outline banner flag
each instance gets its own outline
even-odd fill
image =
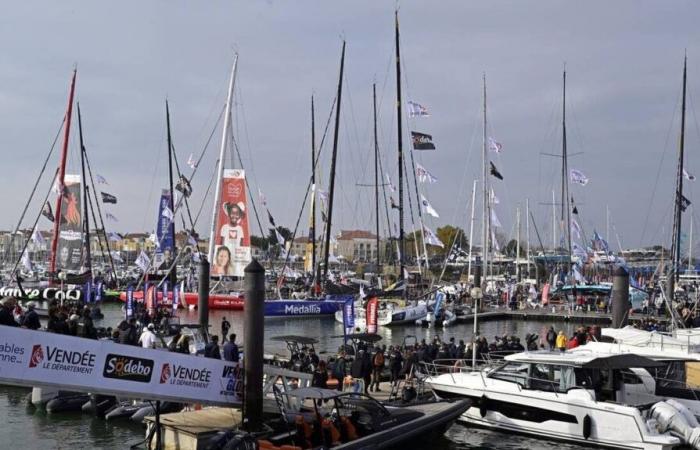
[[[61,216],[59,219],[59,237],[57,253],[58,266],[62,271],[76,272],[80,271],[83,255],[83,230],[81,200],[82,196],[81,179],[80,175],[65,175],[65,184],[61,198],[62,206]]]
[[[377,297],[372,297],[367,301],[366,312],[366,321],[367,333],[373,334],[377,334],[378,316],[378,301]]]

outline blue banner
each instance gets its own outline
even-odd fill
[[[179,286],[176,284],[173,289],[172,314],[175,315],[177,311],[179,301],[179,297],[180,291]]]
[[[161,300],[162,304],[166,304],[168,298],[169,288],[169,284],[167,280],[166,280],[162,282],[162,298]],[[157,300],[157,295],[156,298]]]
[[[98,282],[95,288],[95,301],[97,302],[102,301],[102,299],[104,284],[101,280],[100,282]]]
[[[157,271],[163,263],[171,261],[174,254],[174,238],[171,225],[171,220],[168,216],[172,217],[173,213],[170,209],[170,194],[169,190],[163,190],[161,196],[159,204],[158,213],[156,233],[157,242],[156,243],[156,251],[154,257],[154,267]]]
[[[353,329],[355,325],[354,314],[354,299],[349,299],[345,301],[343,309],[344,327],[347,329]]]
[[[92,281],[87,281],[84,286],[83,288],[85,303],[90,303],[93,301],[92,298]]]
[[[128,319],[134,316],[133,299],[133,294],[134,290],[133,286],[129,286],[128,288],[127,286],[126,297],[126,318]]]
[[[435,301],[434,310],[434,317],[437,318],[439,312],[442,305],[442,303],[445,297],[445,294],[441,292],[437,292]]]

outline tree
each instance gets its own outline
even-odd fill
[[[254,235],[251,235],[250,241],[252,246],[254,246],[264,250],[268,247],[269,243],[267,238],[262,237]]]
[[[437,228],[436,233],[437,236],[444,245],[444,248],[435,247],[435,253],[441,255],[447,254],[455,241],[455,247],[463,247],[468,245],[465,232],[461,228],[450,225],[445,225],[445,226]]]
[[[281,226],[277,226],[277,230],[282,237],[286,241],[291,241],[292,232],[288,228]],[[269,232],[267,240],[270,245],[274,245],[279,244],[275,231],[271,228]]]

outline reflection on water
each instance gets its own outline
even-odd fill
[[[73,413],[48,415],[29,406],[26,399],[31,389],[0,385],[0,417],[4,417],[4,424],[0,429],[0,448],[8,448],[8,442],[16,449],[63,449],[92,448],[101,450],[126,448],[144,438],[143,426],[126,421],[110,422],[80,413]],[[336,351],[342,342],[342,326],[332,318],[315,319],[265,319],[265,352],[285,355],[287,351],[284,343],[269,340],[273,336],[293,334],[319,338],[317,349],[320,354]],[[431,448],[442,449],[559,449],[568,450],[576,447],[483,430],[469,428],[457,423],[447,433],[444,439],[432,443]],[[463,338],[467,343],[472,337],[473,323],[455,325],[444,330],[440,328],[432,329],[415,326],[403,326],[395,328],[379,327],[383,345],[400,344],[406,339],[431,340],[438,335],[443,341],[453,337],[458,341]],[[492,321],[479,324],[479,332],[491,341],[495,336],[505,334],[516,335],[522,338],[528,333],[538,333],[542,336],[551,323],[535,322]],[[243,341],[243,311],[210,311],[211,332],[220,336],[221,318],[226,317],[232,324],[230,332],[238,334],[238,341]],[[100,325],[115,327],[124,316],[119,304],[107,304],[102,307],[105,318]],[[180,311],[181,323],[197,323],[197,311]],[[560,323],[555,325],[556,330],[563,329],[569,334],[575,325]]]

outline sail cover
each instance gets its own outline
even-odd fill
[[[58,249],[57,268],[64,271],[72,272],[76,272],[80,271],[82,261],[83,245],[83,232],[81,208],[81,176],[72,174],[66,174],[64,178],[64,188],[61,194],[62,209],[61,213],[59,231]]]
[[[220,203],[218,208],[216,234],[216,246],[211,268],[211,274],[215,276],[233,276],[242,277],[244,273],[244,268],[251,260],[251,252],[248,219],[248,207],[247,202],[244,170],[238,169],[229,169],[224,171],[222,182]]]
[[[166,269],[171,264],[174,253],[174,237],[172,231],[171,223],[174,218],[170,206],[170,193],[169,189],[163,189],[161,194],[158,211],[156,235],[156,249],[154,257],[154,267],[157,269]],[[164,263],[166,266],[162,267]]]

